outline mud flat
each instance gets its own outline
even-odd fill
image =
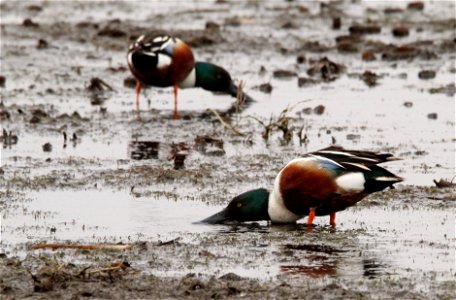
[[[0,76],[2,143],[0,177],[1,240],[0,245],[0,294],[2,299],[109,298],[192,298],[405,299],[456,299],[455,272],[455,153],[455,84],[454,2],[419,2],[331,3],[287,1],[208,2],[1,2],[1,63]],[[196,223],[224,207],[232,197],[251,188],[272,186],[275,175],[288,160],[307,152],[336,143],[345,147],[391,152],[404,159],[387,164],[388,169],[406,179],[398,188],[369,196],[356,206],[338,214],[338,227],[330,229],[327,218],[318,218],[312,231],[301,221],[297,225],[272,226],[266,222],[212,226]],[[196,89],[180,91],[181,120],[172,120],[172,90],[151,88],[144,91],[139,113],[135,110],[134,91],[126,61],[126,50],[130,42],[146,31],[164,31],[188,41],[198,59],[223,65],[257,102],[240,114],[224,115],[234,99]],[[33,249],[41,243],[67,244],[113,244],[133,246],[129,250],[97,249]],[[223,125],[210,108],[225,119]]]

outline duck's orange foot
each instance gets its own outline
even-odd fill
[[[173,114],[173,119],[175,120],[179,120],[180,118],[180,117],[179,113],[175,110]]]
[[[310,226],[313,224],[313,221],[315,217],[315,209],[313,208],[311,208],[308,216],[307,225]]]
[[[336,225],[335,221],[336,219],[336,213],[331,213],[330,216],[330,225],[333,227],[337,226]]]

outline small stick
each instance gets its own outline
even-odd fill
[[[56,249],[62,248],[71,249],[83,249],[92,250],[101,249],[122,250],[129,250],[133,248],[133,244],[127,244],[123,245],[117,244],[97,244],[93,245],[75,244],[37,244],[32,246],[32,249],[47,249],[45,248]]]
[[[245,134],[239,131],[224,121],[218,113],[214,110],[209,108],[209,112],[210,110],[217,118],[223,126],[232,131],[238,135],[243,136],[245,136]]]

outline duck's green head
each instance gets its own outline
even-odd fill
[[[215,92],[222,92],[231,94],[235,86],[229,73],[223,68],[213,64],[205,62],[195,62],[195,71],[196,79],[195,86],[203,88],[203,89]]]
[[[270,220],[268,213],[268,207],[269,191],[262,188],[260,189],[251,190],[235,197],[228,205],[225,209],[201,221],[205,223],[216,224],[235,221],[241,222],[246,221],[251,221]]]

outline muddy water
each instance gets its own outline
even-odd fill
[[[2,104],[2,128],[18,136],[17,144],[2,146],[1,157],[0,205],[2,220],[0,251],[9,257],[0,261],[0,289],[12,297],[38,297],[26,268],[36,273],[43,264],[82,268],[120,259],[129,261],[139,273],[129,273],[102,294],[92,292],[103,288],[100,283],[90,292],[101,298],[119,298],[122,280],[131,280],[132,292],[123,298],[146,298],[152,294],[170,298],[181,296],[200,298],[232,295],[275,297],[324,298],[455,298],[455,268],[454,188],[433,189],[433,179],[450,179],[455,175],[454,28],[454,2],[426,2],[423,11],[407,9],[407,2],[344,2],[325,5],[318,2],[253,1],[220,3],[200,2],[20,2],[2,2],[1,74],[7,79],[0,89]],[[350,148],[392,152],[404,160],[388,163],[386,167],[406,180],[396,190],[372,195],[355,207],[337,214],[337,229],[328,228],[326,218],[318,218],[312,232],[303,224],[273,227],[265,222],[234,226],[211,226],[193,223],[223,208],[229,199],[248,189],[271,186],[275,175],[289,159],[334,143]],[[239,137],[222,126],[215,117],[199,118],[207,108],[223,111],[231,105],[233,98],[196,89],[179,91],[179,108],[186,119],[171,121],[172,95],[171,89],[143,89],[139,116],[134,106],[134,89],[124,86],[124,79],[131,75],[126,67],[126,50],[131,39],[150,29],[164,29],[192,42],[197,59],[211,61],[228,69],[236,81],[243,80],[246,92],[258,102],[232,118],[231,124],[245,135]],[[136,242],[134,250],[122,252],[32,251],[29,246],[39,242],[97,243]],[[306,71],[323,56],[345,67],[335,80],[298,87],[298,77],[310,77]],[[348,34],[351,24],[372,22],[381,26],[381,33],[365,36],[354,52],[337,51],[336,37]],[[286,107],[293,139],[287,144],[279,130],[274,130],[267,142],[261,137],[264,129],[252,116],[266,123],[276,119]],[[211,156],[194,148],[196,135],[209,135],[223,140],[224,156]],[[135,140],[160,142],[156,159],[132,160],[130,143]],[[56,285],[47,297],[80,296],[90,284],[66,278],[76,285],[70,288]],[[190,149],[183,169],[175,171],[170,155],[172,143],[186,143]],[[420,54],[409,59],[381,59],[390,45],[413,47]],[[99,77],[114,89],[95,95],[86,89],[92,77]],[[390,30],[400,23],[409,27],[411,34],[402,38],[393,37]],[[368,70],[378,75],[375,86],[368,86],[359,76]],[[231,272],[243,277],[227,280],[229,284],[209,281]],[[374,48],[375,61],[362,61],[361,52]],[[421,70],[435,70],[436,77],[424,81],[418,75]],[[99,34],[104,27],[121,30],[120,37]],[[222,25],[216,33],[203,30],[209,20]],[[190,273],[196,273],[201,283],[185,286]],[[342,29],[331,29],[332,17],[341,16]],[[296,73],[283,79],[273,75],[278,69]],[[301,145],[296,134],[302,127],[308,143]],[[64,143],[62,132],[78,135],[76,140]],[[263,93],[257,86],[268,82],[272,87],[271,93]],[[317,105],[325,106],[322,115],[312,112]],[[44,39],[48,46],[37,50],[38,39]],[[39,26],[22,26],[27,17]],[[52,152],[42,151],[45,143],[52,144]],[[395,13],[384,12],[391,7],[402,9]],[[97,96],[103,98],[97,106],[92,103]]]

